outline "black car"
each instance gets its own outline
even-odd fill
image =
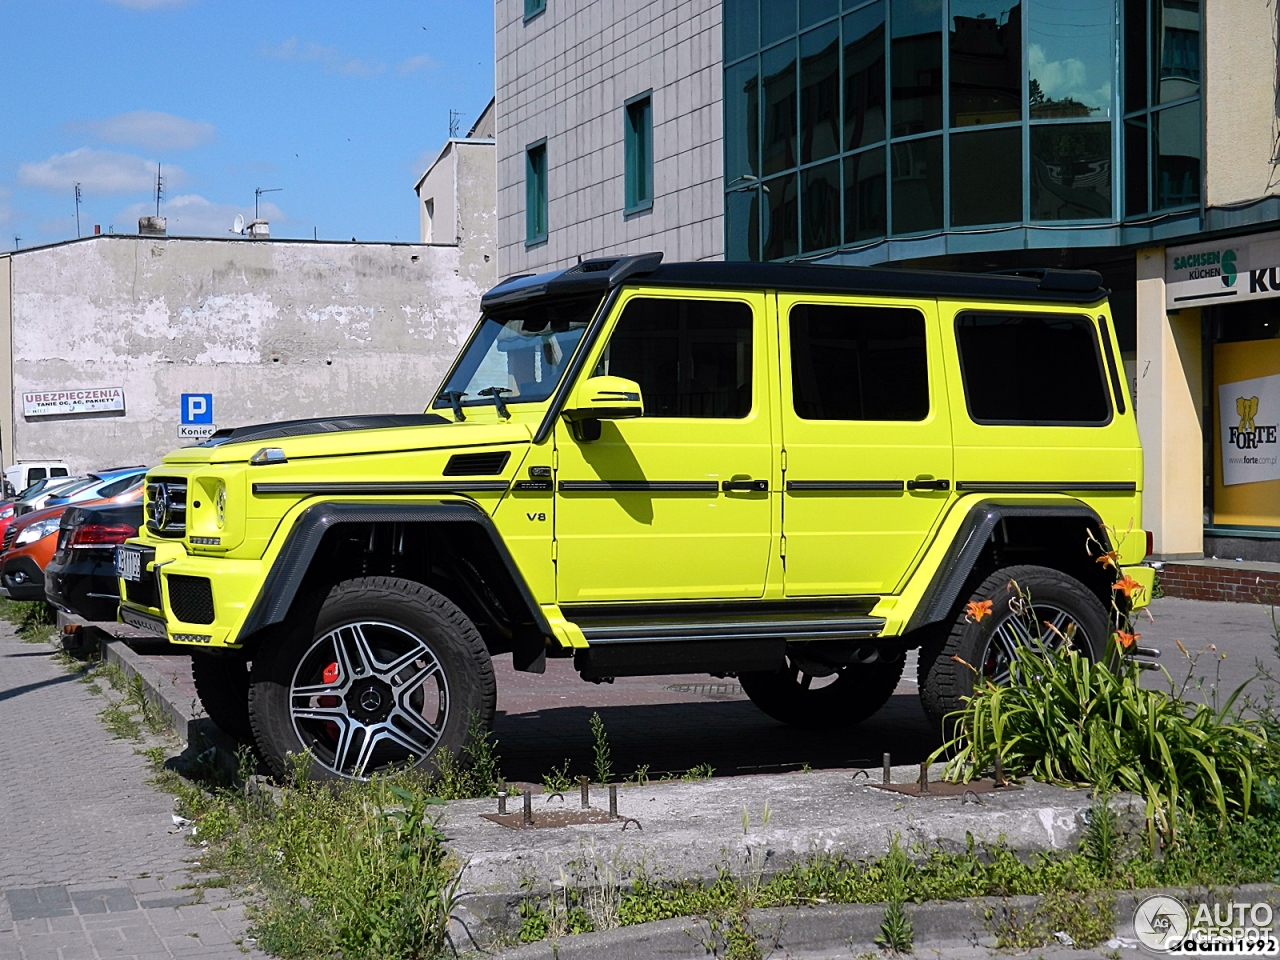
[[[116,546],[135,536],[143,521],[142,503],[133,502],[98,506],[69,507],[62,516],[56,551],[45,571],[45,593],[49,602],[89,621],[116,621],[119,596],[114,559]]]

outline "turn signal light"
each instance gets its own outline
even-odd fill
[[[121,544],[137,535],[138,529],[126,524],[85,524],[74,528],[69,548],[93,548]]]

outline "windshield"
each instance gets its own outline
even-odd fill
[[[450,393],[463,393],[462,405],[494,404],[492,389],[497,388],[505,404],[547,400],[555,390],[600,302],[599,295],[585,298],[534,301],[491,312],[481,320],[481,325],[433,404],[437,408],[449,408],[452,404]]]

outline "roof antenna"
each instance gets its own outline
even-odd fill
[[[80,216],[81,194],[81,184],[77,181],[74,186],[76,216],[77,234],[78,239],[81,235]]]
[[[262,194],[270,192],[279,192],[283,190],[283,188],[255,188],[255,212],[254,219],[259,220],[259,201]]]
[[[463,112],[453,109],[449,109],[449,138],[454,139],[458,137],[460,128],[460,120]]]
[[[161,164],[158,162],[155,189],[156,211],[157,219],[160,215],[160,208],[163,192],[164,182],[161,173]]]
[[[579,265],[583,262],[583,258],[581,254],[577,254],[577,262]]]

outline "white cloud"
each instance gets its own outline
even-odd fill
[[[1029,70],[1031,77],[1037,81],[1046,98],[1053,100],[1073,99],[1092,107],[1107,107],[1110,102],[1111,88],[1109,80],[1105,80],[1096,88],[1090,89],[1089,69],[1084,62],[1076,58],[1066,58],[1059,60],[1047,60],[1041,45],[1032,43],[1029,48]]]
[[[425,69],[432,70],[440,66],[440,62],[428,55],[423,54],[409,58],[398,65],[397,70],[399,74],[404,75],[410,74]]]
[[[190,149],[207,142],[213,137],[216,128],[211,124],[157,111],[139,110],[110,117],[68,125],[73,129],[85,130],[98,139],[113,143],[134,145],[157,151]]]
[[[161,215],[167,218],[166,228],[169,235],[216,237],[232,237],[231,228],[237,214],[244,215],[246,222],[253,218],[253,208],[212,202],[199,195],[189,194],[166,199],[161,206]],[[139,217],[155,215],[155,204],[137,203],[127,207],[116,215],[116,223],[134,225]],[[264,202],[260,204],[260,215],[274,224],[288,222],[286,215],[275,204]]]
[[[20,164],[17,177],[23,185],[56,191],[70,190],[79,181],[84,192],[102,194],[139,192],[154,189],[156,162],[139,156],[83,147],[69,153],[53,156],[43,161]],[[182,168],[166,164],[163,168],[163,175],[166,186],[177,186],[187,178]]]
[[[148,10],[166,8],[176,8],[186,6],[189,0],[105,0],[107,2],[130,9],[139,10]]]
[[[320,45],[312,42],[300,43],[297,38],[293,37],[276,46],[264,46],[261,51],[265,56],[275,59],[300,62],[316,62],[321,64],[326,72],[349,76],[371,77],[380,74],[386,69],[382,63],[367,61],[349,57],[336,47]]]

